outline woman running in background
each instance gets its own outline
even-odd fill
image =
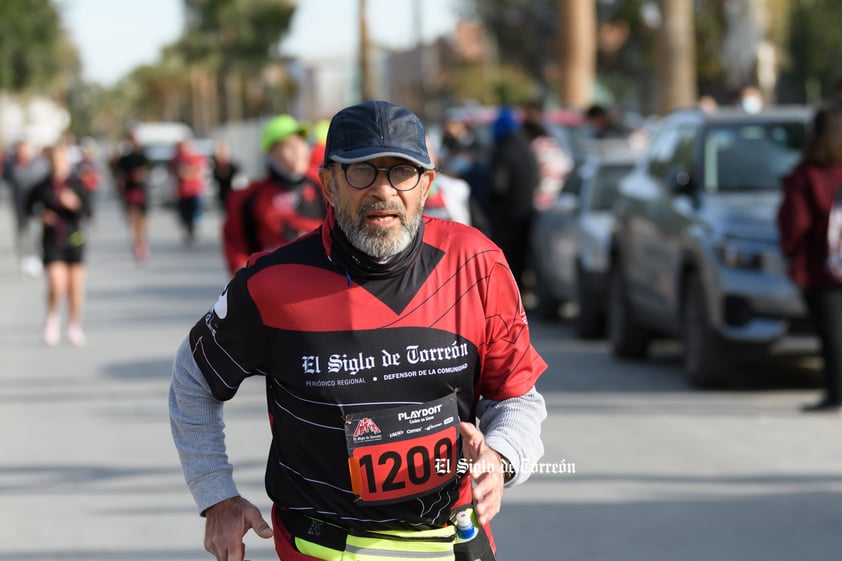
[[[39,216],[42,224],[42,255],[48,285],[47,300],[47,312],[42,338],[47,345],[54,346],[61,341],[61,315],[59,307],[64,301],[68,300],[68,323],[67,336],[72,345],[82,346],[86,339],[81,323],[84,300],[85,269],[83,261],[85,245],[83,223],[91,214],[90,193],[76,176],[71,175],[71,163],[65,146],[60,144],[44,150],[51,167],[49,175],[32,189],[28,197],[26,207],[29,214]]]

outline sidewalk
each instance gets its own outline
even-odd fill
[[[150,211],[151,260],[142,265],[135,263],[129,248],[127,230],[119,207],[107,191],[99,198],[95,223],[89,233],[86,326],[88,345],[76,349],[65,341],[56,348],[44,347],[39,338],[45,307],[45,280],[21,276],[12,249],[12,214],[5,199],[0,204],[0,450],[0,561],[95,560],[99,561],[210,560],[202,546],[204,522],[197,514],[181,473],[168,424],[167,397],[171,363],[175,350],[194,322],[213,304],[227,280],[218,240],[220,217],[214,209],[203,215],[198,241],[189,248],[182,243],[174,212],[156,207]],[[268,436],[262,384],[246,384],[240,397],[225,410],[229,419],[236,419],[229,429],[229,450],[242,493],[269,513],[262,482]],[[247,538],[247,557],[255,561],[276,559],[270,542]]]

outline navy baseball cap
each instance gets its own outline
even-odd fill
[[[434,165],[427,150],[424,126],[419,118],[407,108],[386,101],[374,100],[347,107],[336,114],[331,120],[326,141],[325,162],[354,163],[387,156],[404,158],[426,169],[434,169]]]

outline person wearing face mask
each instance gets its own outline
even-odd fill
[[[243,189],[230,192],[226,205],[226,215],[222,233],[223,251],[228,269],[231,275],[245,264],[250,254],[275,247],[290,241],[317,226],[325,215],[325,206],[318,179],[309,174],[310,164],[310,149],[305,128],[291,115],[283,114],[271,119],[264,127],[261,138],[261,148],[265,156],[266,174]]]
[[[471,192],[470,185],[464,180],[445,173],[438,169],[435,180],[432,185],[425,204],[425,214],[435,217],[471,225]],[[432,143],[428,137],[427,149],[432,162],[437,167],[439,163],[438,155]]]
[[[525,482],[542,456],[541,425],[548,412],[535,383],[548,366],[533,347],[519,291],[503,252],[474,227],[423,215],[436,174],[420,119],[406,108],[384,101],[369,101],[340,110],[331,121],[319,175],[329,210],[320,226],[286,245],[251,256],[179,346],[172,371],[169,402],[172,431],[187,484],[205,521],[205,548],[219,561],[244,561],[243,537],[250,529],[264,539],[274,538],[276,552],[283,561],[398,561],[409,558],[454,561],[495,559],[489,523],[500,509],[505,487]],[[250,375],[265,378],[271,441],[264,485],[273,505],[269,524],[260,509],[238,492],[226,454],[223,408]]]
[[[739,98],[739,105],[745,111],[749,113],[757,113],[763,109],[764,105],[764,99],[760,90],[752,86],[746,86],[740,91]]]

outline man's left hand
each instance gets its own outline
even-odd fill
[[[501,456],[487,445],[481,431],[471,423],[460,422],[460,431],[464,458],[469,462],[469,472],[474,481],[473,492],[477,517],[480,524],[487,524],[500,510],[501,506],[504,482],[503,466]]]

